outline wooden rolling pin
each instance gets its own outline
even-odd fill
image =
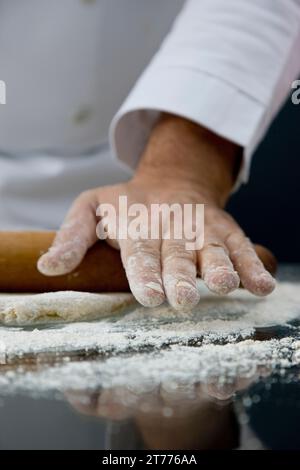
[[[80,266],[68,275],[52,277],[47,277],[38,272],[36,265],[38,258],[49,248],[55,236],[55,232],[0,232],[0,292],[46,292],[62,290],[69,290],[95,292],[128,292],[129,288],[125,272],[122,265],[119,252],[102,241],[97,242],[88,252]],[[262,246],[256,245],[255,247],[258,254],[268,271],[275,275],[276,267],[276,261],[272,253]]]

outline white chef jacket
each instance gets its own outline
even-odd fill
[[[292,82],[300,71],[300,0],[35,0],[0,0],[0,79],[6,82],[6,105],[0,105],[0,228],[56,228],[74,197],[86,189],[127,179],[141,155],[153,126],[161,111],[167,111],[190,119],[243,146],[244,161],[238,181],[246,181],[252,154],[290,90]]]

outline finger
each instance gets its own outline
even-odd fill
[[[270,274],[274,276],[276,275],[277,267],[277,261],[275,257],[272,252],[265,247],[261,245],[255,244],[254,247],[255,250],[257,255],[262,262],[265,268]]]
[[[75,269],[82,261],[87,251],[97,240],[96,231],[96,212],[97,202],[90,193],[83,193],[74,203],[69,212],[65,220],[57,234],[53,243],[48,252],[42,255],[38,261],[37,268],[43,274],[49,276],[55,276],[67,274]]]
[[[202,279],[208,288],[213,292],[220,295],[224,295],[233,291],[239,287],[240,281],[238,273],[234,269],[233,265],[228,255],[228,253],[221,241],[215,241],[214,242],[206,243],[202,249],[198,253],[199,266]]]
[[[130,398],[129,394],[127,390],[121,387],[117,387],[110,389],[104,389],[99,395],[97,409],[97,416],[99,416],[113,420],[118,421],[129,419],[132,413],[132,403],[130,403]]]
[[[154,307],[164,303],[165,297],[161,274],[160,245],[160,240],[136,240],[128,239],[119,241],[121,252],[121,256],[131,290],[136,299],[143,305],[147,307]]]
[[[196,264],[196,255],[194,250],[186,250],[185,245],[185,240],[169,240],[167,239],[162,241],[162,270],[163,282],[166,295],[169,302],[172,307],[178,310],[187,310],[191,309],[197,305],[200,299],[200,295],[196,285],[196,277],[197,273]]]
[[[256,295],[262,296],[270,294],[274,289],[276,284],[275,280],[269,272],[265,268],[263,264],[257,255],[253,246],[249,239],[245,237],[244,233],[241,231],[234,231],[226,238],[226,244],[230,254],[231,259],[235,267],[239,274],[243,286],[252,293]]]
[[[211,397],[221,401],[226,401],[230,399],[234,395],[236,391],[235,384],[236,381],[232,381],[234,382],[227,383],[213,382],[205,384],[203,388],[206,394]]]
[[[82,393],[71,390],[64,393],[69,403],[80,413],[89,416],[94,416],[97,414],[98,396],[99,396],[98,392]]]

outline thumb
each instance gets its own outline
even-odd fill
[[[43,274],[49,276],[57,276],[66,274],[71,272],[80,264],[89,248],[97,241],[96,228],[97,221],[96,216],[97,199],[93,191],[88,191],[83,193],[76,199],[68,213],[65,220],[58,232],[52,245],[49,249],[47,253],[43,254],[39,259],[37,265],[38,270]]]

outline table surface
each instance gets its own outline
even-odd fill
[[[166,390],[161,387],[150,388],[143,392],[130,388],[103,389],[91,390],[87,383],[87,388],[80,391],[69,390],[63,394],[38,395],[32,389],[31,393],[2,394],[0,389],[0,449],[168,449],[230,449],[234,448],[253,449],[267,448],[272,449],[300,449],[300,366],[295,366],[285,371],[264,372],[258,377],[252,377],[247,380],[237,378],[235,382],[213,390],[211,385],[200,383],[188,385],[171,390]],[[279,278],[286,281],[300,282],[300,265],[282,265],[279,271]],[[279,326],[274,326],[268,333],[268,339],[288,334]],[[77,357],[69,359],[75,362],[91,361],[91,358]],[[9,366],[3,364],[0,368],[0,374],[9,372]],[[33,364],[25,364],[24,369],[33,368]],[[103,361],[103,358],[93,357],[92,361]],[[45,363],[34,366],[43,369]],[[300,335],[300,327],[295,333]]]

